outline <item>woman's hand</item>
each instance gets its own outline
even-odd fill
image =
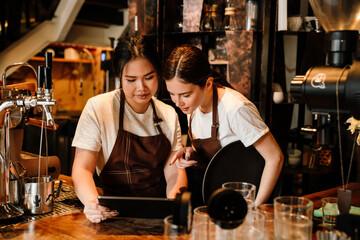
[[[89,220],[94,223],[100,223],[100,222],[105,220],[108,218],[113,217],[118,215],[118,212],[115,210],[111,210],[106,207],[102,206],[99,205],[98,199],[94,200],[87,201],[84,205],[84,213]]]
[[[171,165],[175,163],[178,168],[183,169],[194,165],[198,162],[194,160],[190,160],[190,158],[194,150],[192,147],[187,147],[185,148],[183,147],[177,151],[171,160],[170,165]]]

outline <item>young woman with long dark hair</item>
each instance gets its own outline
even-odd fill
[[[257,196],[255,202],[255,206],[262,204],[269,198],[277,182],[283,163],[283,155],[279,146],[260,116],[256,106],[239,92],[233,89],[223,76],[212,69],[206,56],[201,50],[193,46],[184,45],[174,49],[164,65],[163,76],[172,100],[188,117],[189,127],[189,137],[193,146],[181,148],[170,162],[175,164],[181,169],[193,166],[205,168],[216,152],[223,147],[233,142],[240,140],[246,148],[252,144],[264,159],[265,163]],[[193,192],[195,198],[197,192],[201,192],[201,183],[194,183],[189,177],[189,187]],[[190,158],[195,150],[198,157],[197,161]],[[203,176],[200,176],[197,181],[201,181]],[[191,189],[198,184],[198,189]]]
[[[172,107],[158,100],[154,96],[158,89],[159,65],[156,51],[153,45],[146,41],[139,35],[125,38],[120,40],[115,50],[114,57],[115,72],[120,79],[121,88],[107,93],[101,94],[89,99],[82,113],[78,123],[72,146],[77,147],[72,172],[72,178],[77,195],[84,205],[84,213],[90,221],[98,223],[118,213],[98,204],[98,194],[93,177],[95,169],[100,178],[101,186],[105,195],[121,196],[158,197],[174,198],[180,189],[187,186],[187,180],[185,171],[169,164],[172,157],[181,146],[181,133],[180,126],[176,112]]]

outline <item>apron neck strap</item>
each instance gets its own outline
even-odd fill
[[[218,99],[218,95],[216,86],[213,86],[213,97],[212,116],[212,120],[211,133],[211,137],[213,138],[217,138],[217,134],[219,126],[218,119],[217,114],[218,116],[218,111],[217,107],[218,105],[217,103]],[[191,140],[192,140],[191,123],[194,112],[190,114],[189,123],[188,135],[190,139]]]
[[[119,121],[119,131],[123,131],[123,123],[124,113],[125,99],[125,95],[122,89],[120,91],[120,104]]]
[[[125,105],[125,95],[122,89],[121,88],[120,95],[120,103],[119,122],[119,131],[123,131],[123,124]],[[153,110],[153,119],[155,127],[156,127],[160,134],[162,134],[163,133],[159,123],[163,121],[161,118],[159,118],[156,112],[155,105],[152,98],[150,100]]]
[[[213,85],[213,102],[212,115],[212,119],[211,136],[212,138],[216,138],[217,136],[217,132],[219,127],[218,118],[218,110],[217,106],[218,100],[218,95],[216,86]]]
[[[151,97],[150,102],[151,103],[153,110],[153,119],[155,127],[157,128],[160,134],[162,134],[163,133],[161,128],[159,124],[159,123],[163,121],[161,118],[159,118],[156,112],[155,105],[152,98]]]

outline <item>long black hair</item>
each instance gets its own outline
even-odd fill
[[[147,59],[153,65],[155,69],[159,79],[161,79],[161,70],[160,66],[159,57],[155,47],[151,41],[147,41],[140,35],[131,35],[120,39],[115,49],[113,61],[113,66],[115,75],[119,76],[121,85],[121,79],[124,67],[130,61],[135,58],[140,57]]]
[[[222,87],[228,87],[233,88],[230,84],[222,74],[214,70],[212,70],[209,62],[206,56],[203,51],[198,48],[194,46],[188,45],[183,45],[175,48],[165,63],[163,73],[163,77],[165,81],[170,80],[176,77],[182,80],[187,83],[191,83],[200,86],[202,89],[206,84],[208,77],[213,77],[213,82],[215,86]]]

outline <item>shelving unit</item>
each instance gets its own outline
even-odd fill
[[[267,121],[269,113],[267,98],[272,95],[267,92],[272,91],[271,86],[271,82],[274,78],[268,78],[268,69],[273,69],[267,64],[270,58],[269,53],[273,51],[270,40],[272,40],[269,36],[270,31],[268,19],[275,19],[272,7],[277,6],[269,0],[264,1],[259,4],[258,25],[258,29],[249,31],[244,29],[233,31],[200,31],[186,32],[176,31],[173,27],[177,20],[178,10],[176,3],[162,0],[158,0],[154,2],[147,0],[144,2],[142,1],[134,11],[137,12],[139,23],[139,33],[152,41],[156,44],[162,65],[175,47],[180,45],[187,44],[198,46],[207,54],[210,49],[216,49],[216,38],[225,36],[227,45],[231,40],[227,56],[228,58],[226,62],[220,61],[211,62],[213,67],[222,69],[223,74],[227,76],[234,88],[243,94],[256,104],[263,119]],[[162,80],[159,84],[158,98],[166,102],[171,104],[170,96],[169,98],[165,85]],[[243,22],[238,24],[245,27],[245,0],[237,0],[236,3],[241,12],[238,19]],[[130,32],[134,30],[134,21],[130,18]],[[146,5],[150,9],[156,9],[156,12],[147,11],[142,7]],[[131,2],[139,3],[139,0],[131,0]],[[218,2],[221,4],[227,4],[224,2]]]
[[[91,60],[83,59],[73,59],[57,58],[53,58],[53,62],[70,63],[79,63],[90,64],[92,63]],[[39,61],[44,62],[45,60],[45,58],[43,57],[34,56],[29,59],[31,61]]]

